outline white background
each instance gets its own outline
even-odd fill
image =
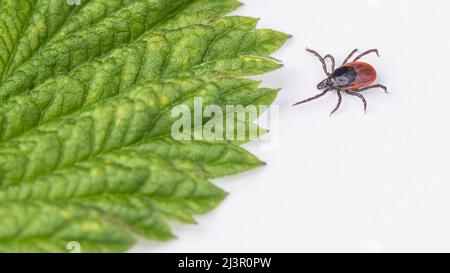
[[[283,88],[275,104],[280,107],[279,128],[271,134],[279,133],[279,146],[266,152],[258,141],[246,147],[269,164],[264,168],[235,177],[214,181],[231,194],[222,205],[211,213],[197,218],[199,224],[189,226],[175,225],[175,231],[179,238],[167,243],[140,242],[132,251],[147,252],[225,252],[384,251],[450,251],[450,31],[450,1],[398,0],[244,0],[245,5],[233,14],[261,17],[259,27],[281,30],[295,36],[275,56],[284,61],[285,67],[279,71],[260,77],[266,86]],[[324,76],[318,60],[303,49],[308,46],[324,54],[332,52],[340,63],[353,48],[365,49],[378,48],[382,58],[371,55],[364,59],[376,67],[379,74],[378,82],[387,85],[390,91],[389,96],[377,89],[365,92],[369,105],[367,116],[363,113],[361,101],[354,97],[344,96],[342,109],[331,118],[327,116],[336,104],[337,99],[334,93],[312,103],[295,108],[291,107],[294,102],[316,94],[315,86]]]

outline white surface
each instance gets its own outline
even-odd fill
[[[429,1],[421,0],[244,0],[245,5],[234,14],[262,17],[259,27],[279,29],[295,36],[276,56],[284,61],[285,68],[262,77],[266,86],[284,88],[275,104],[280,105],[279,146],[271,151],[262,151],[258,142],[248,145],[249,149],[268,163],[267,167],[236,177],[219,180],[215,183],[231,194],[218,209],[208,215],[198,218],[199,226],[177,226],[175,230],[179,238],[168,243],[160,244],[142,242],[132,251],[157,252],[203,251],[208,252],[254,251],[287,252],[312,251],[450,251],[450,80],[450,58],[447,54],[450,47],[449,18],[450,2],[442,0]],[[387,85],[391,93],[387,95],[380,90],[373,90],[365,93],[370,106],[367,115],[363,114],[362,105],[357,98],[344,96],[342,109],[331,118],[327,116],[336,104],[336,94],[331,94],[320,100],[301,107],[291,108],[292,103],[316,94],[315,86],[324,76],[318,60],[303,50],[307,46],[324,53],[332,53],[340,62],[354,48],[364,49],[379,48],[381,55],[379,59],[372,55],[364,59],[376,67],[379,74],[378,82]]]

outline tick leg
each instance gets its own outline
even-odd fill
[[[365,52],[364,52],[356,57],[353,61],[354,62],[355,62],[362,58],[362,57],[371,53],[376,53],[378,57],[380,57],[379,53],[377,49],[373,49],[369,50]]]
[[[387,93],[390,93],[387,91],[387,87],[383,85],[379,84],[373,84],[375,85],[370,85],[368,86],[355,91],[355,92],[359,92],[364,91],[370,89],[376,88],[380,88],[384,90],[386,94]]]
[[[330,91],[332,90],[330,89],[326,89],[326,90],[319,94],[315,96],[304,100],[296,103],[292,106],[295,106],[308,102],[312,101],[319,98],[323,96]]]
[[[342,100],[342,97],[341,90],[337,90],[338,102],[335,108],[330,114],[331,117],[339,108],[340,108]]]
[[[367,108],[367,102],[365,98],[361,94],[354,92],[349,91],[345,91],[346,93],[350,95],[355,96],[361,99],[364,105],[364,112],[366,112]]]
[[[331,60],[331,73],[333,73],[335,69],[335,64],[336,64],[335,60],[333,56],[329,54],[327,54],[324,58],[325,61],[327,58]]]
[[[327,71],[327,68],[324,58],[322,58],[320,54],[313,50],[306,48],[306,52],[307,51],[311,53],[317,57],[322,64],[323,68],[324,71],[327,76],[328,76],[332,75]]]
[[[354,49],[348,56],[344,61],[342,65],[346,64],[350,59],[358,50],[359,49]]]

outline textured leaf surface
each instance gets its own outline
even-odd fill
[[[217,206],[227,195],[207,179],[235,174],[261,166],[262,162],[238,146],[236,142],[213,140],[177,141],[171,137],[171,126],[177,119],[170,114],[177,105],[194,106],[194,98],[201,97],[204,102],[222,107],[229,105],[255,106],[270,105],[276,97],[277,90],[259,88],[259,83],[239,77],[273,71],[281,66],[269,56],[285,42],[288,36],[277,31],[256,29],[256,19],[234,16],[222,17],[241,5],[234,0],[82,0],[80,7],[61,0],[16,0],[0,1],[0,251],[46,251],[50,252],[67,251],[68,242],[78,242],[84,252],[124,251],[133,245],[136,235],[155,240],[166,240],[174,237],[169,225],[172,220],[194,224],[194,215],[206,213]],[[203,120],[199,126],[203,127],[213,120]],[[248,126],[252,120],[243,120]]]

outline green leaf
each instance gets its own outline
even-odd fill
[[[179,118],[172,112],[182,105],[192,112],[199,97],[205,105],[215,105],[225,111],[228,105],[255,107],[271,105],[278,91],[261,87],[258,82],[239,77],[264,73],[279,68],[280,64],[269,56],[288,39],[287,35],[276,31],[256,29],[257,20],[245,17],[222,17],[241,5],[234,0],[82,0],[80,6],[72,6],[61,0],[0,1],[0,251],[68,252],[74,242],[85,252],[104,252],[123,251],[132,246],[136,235],[158,241],[174,238],[170,225],[171,220],[194,224],[194,216],[211,211],[226,197],[226,193],[211,183],[209,179],[241,173],[264,164],[237,144],[251,139],[250,128],[255,126],[259,135],[263,130],[252,124],[255,117],[246,116],[242,109],[238,108],[225,115],[201,119],[199,123],[193,122],[188,129],[189,140],[173,138],[172,129]],[[227,117],[245,127],[244,140],[228,141],[226,136],[238,136],[237,128],[228,128]],[[204,131],[216,127],[227,127],[213,138]],[[245,118],[236,118],[243,112]]]

